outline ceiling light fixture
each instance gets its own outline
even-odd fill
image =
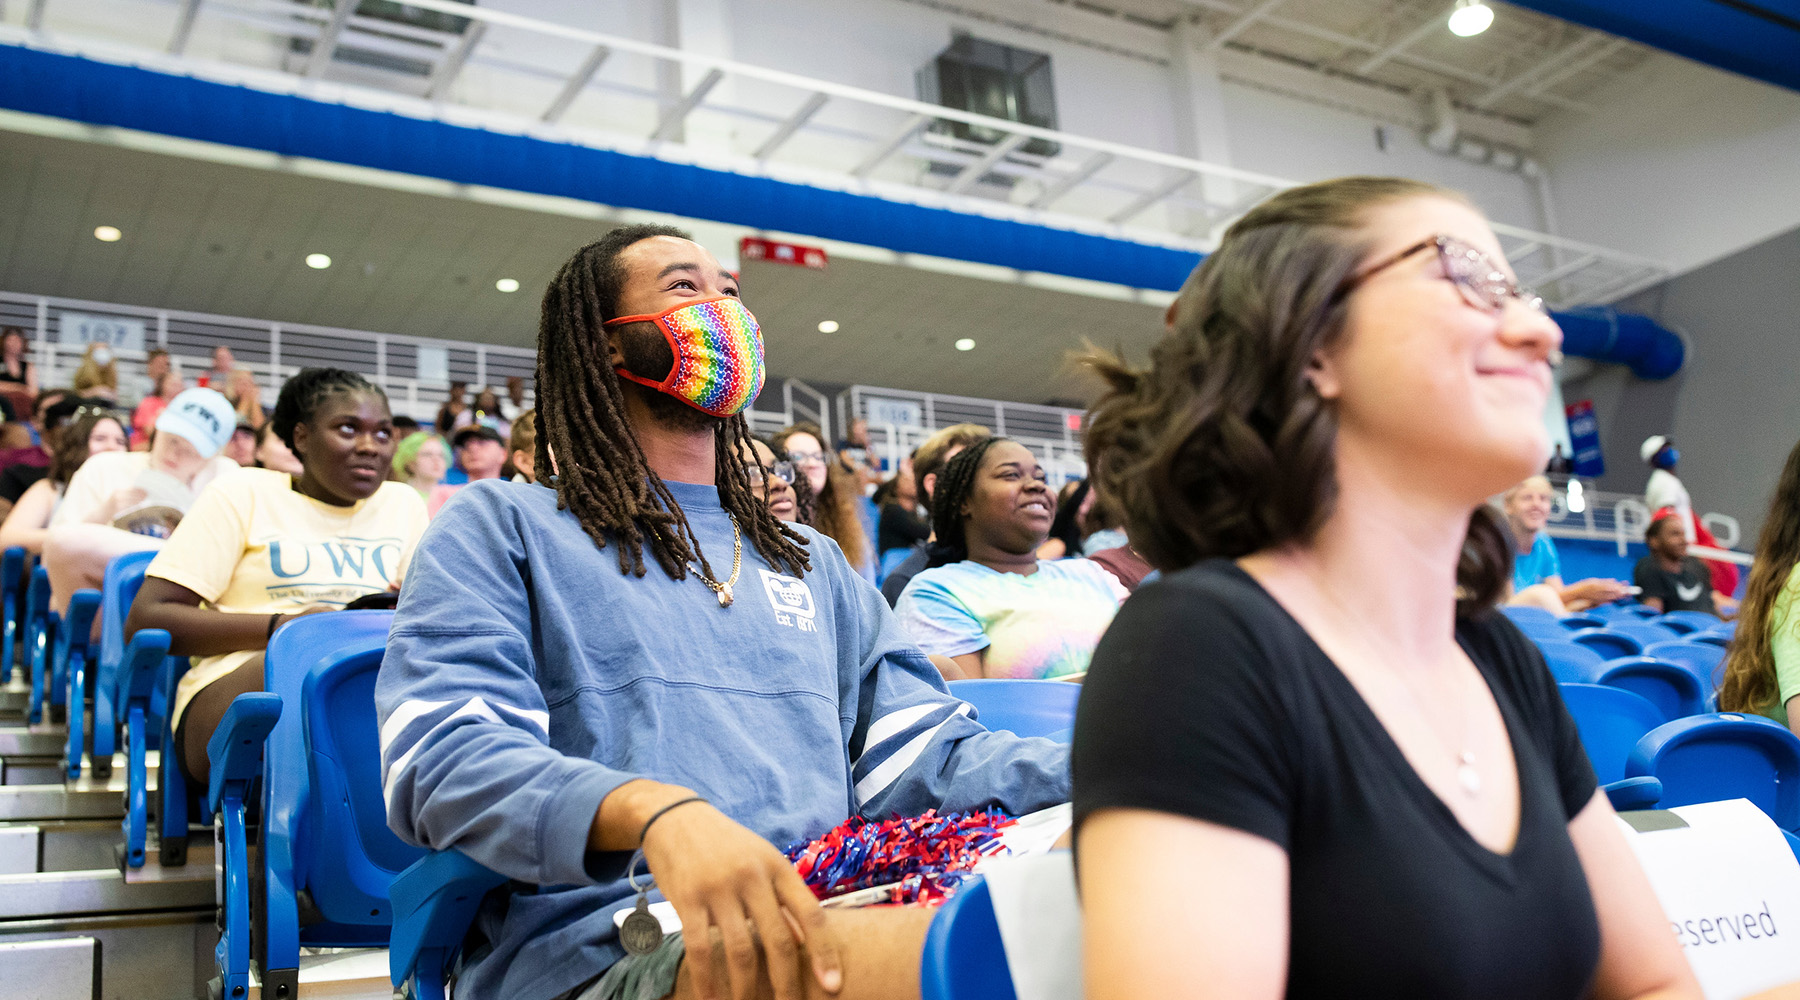
[[[836,333],[840,328],[839,322],[832,320],[824,320],[819,323],[817,328],[819,332],[826,334]]]
[[[305,256],[305,263],[309,268],[318,269],[325,269],[330,267],[332,263],[331,259],[328,255],[321,253],[313,253]]]
[[[520,288],[520,284],[516,279],[510,278],[501,278],[496,281],[495,286],[497,290],[503,293],[511,293],[515,292]]]
[[[975,347],[975,341],[970,338],[961,338],[956,341],[954,345],[957,350],[962,351],[972,351]]]
[[[1453,34],[1463,37],[1469,37],[1479,34],[1488,29],[1494,19],[1494,10],[1479,0],[1457,0],[1456,5],[1448,20],[1448,27]]]
[[[122,238],[122,232],[118,228],[108,225],[101,225],[94,229],[93,234],[96,239],[105,242],[116,242]]]

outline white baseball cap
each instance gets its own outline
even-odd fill
[[[154,426],[158,432],[176,434],[191,443],[203,458],[212,458],[229,442],[237,426],[237,413],[224,395],[210,388],[190,388],[178,394],[158,418]]]
[[[1663,435],[1653,435],[1646,439],[1641,446],[1640,455],[1643,462],[1648,463],[1665,447],[1669,444],[1669,439]]]

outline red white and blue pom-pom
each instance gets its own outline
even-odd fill
[[[812,841],[795,843],[783,851],[820,901],[831,901],[856,892],[867,898],[858,901],[935,905],[942,902],[983,858],[1005,850],[1000,832],[1016,821],[1002,813],[982,811],[942,814],[929,810],[922,815],[871,822],[855,816]]]

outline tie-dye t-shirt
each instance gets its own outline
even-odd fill
[[[1050,678],[1086,672],[1094,649],[1127,592],[1105,568],[1085,558],[1038,562],[1038,571],[1030,575],[1000,572],[969,560],[926,570],[913,577],[900,598],[895,611],[914,639],[928,653],[952,657],[985,649],[985,672],[987,677]]]

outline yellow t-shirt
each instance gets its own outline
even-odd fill
[[[401,578],[428,520],[424,504],[416,491],[404,483],[384,482],[372,497],[348,507],[332,506],[295,491],[289,474],[266,469],[246,468],[222,476],[202,493],[145,572],[193,591],[216,610],[239,613],[291,612],[314,603],[341,606],[363,596],[385,592]],[[194,694],[238,667],[258,652],[250,650],[197,658],[179,684],[174,710],[177,721]]]

